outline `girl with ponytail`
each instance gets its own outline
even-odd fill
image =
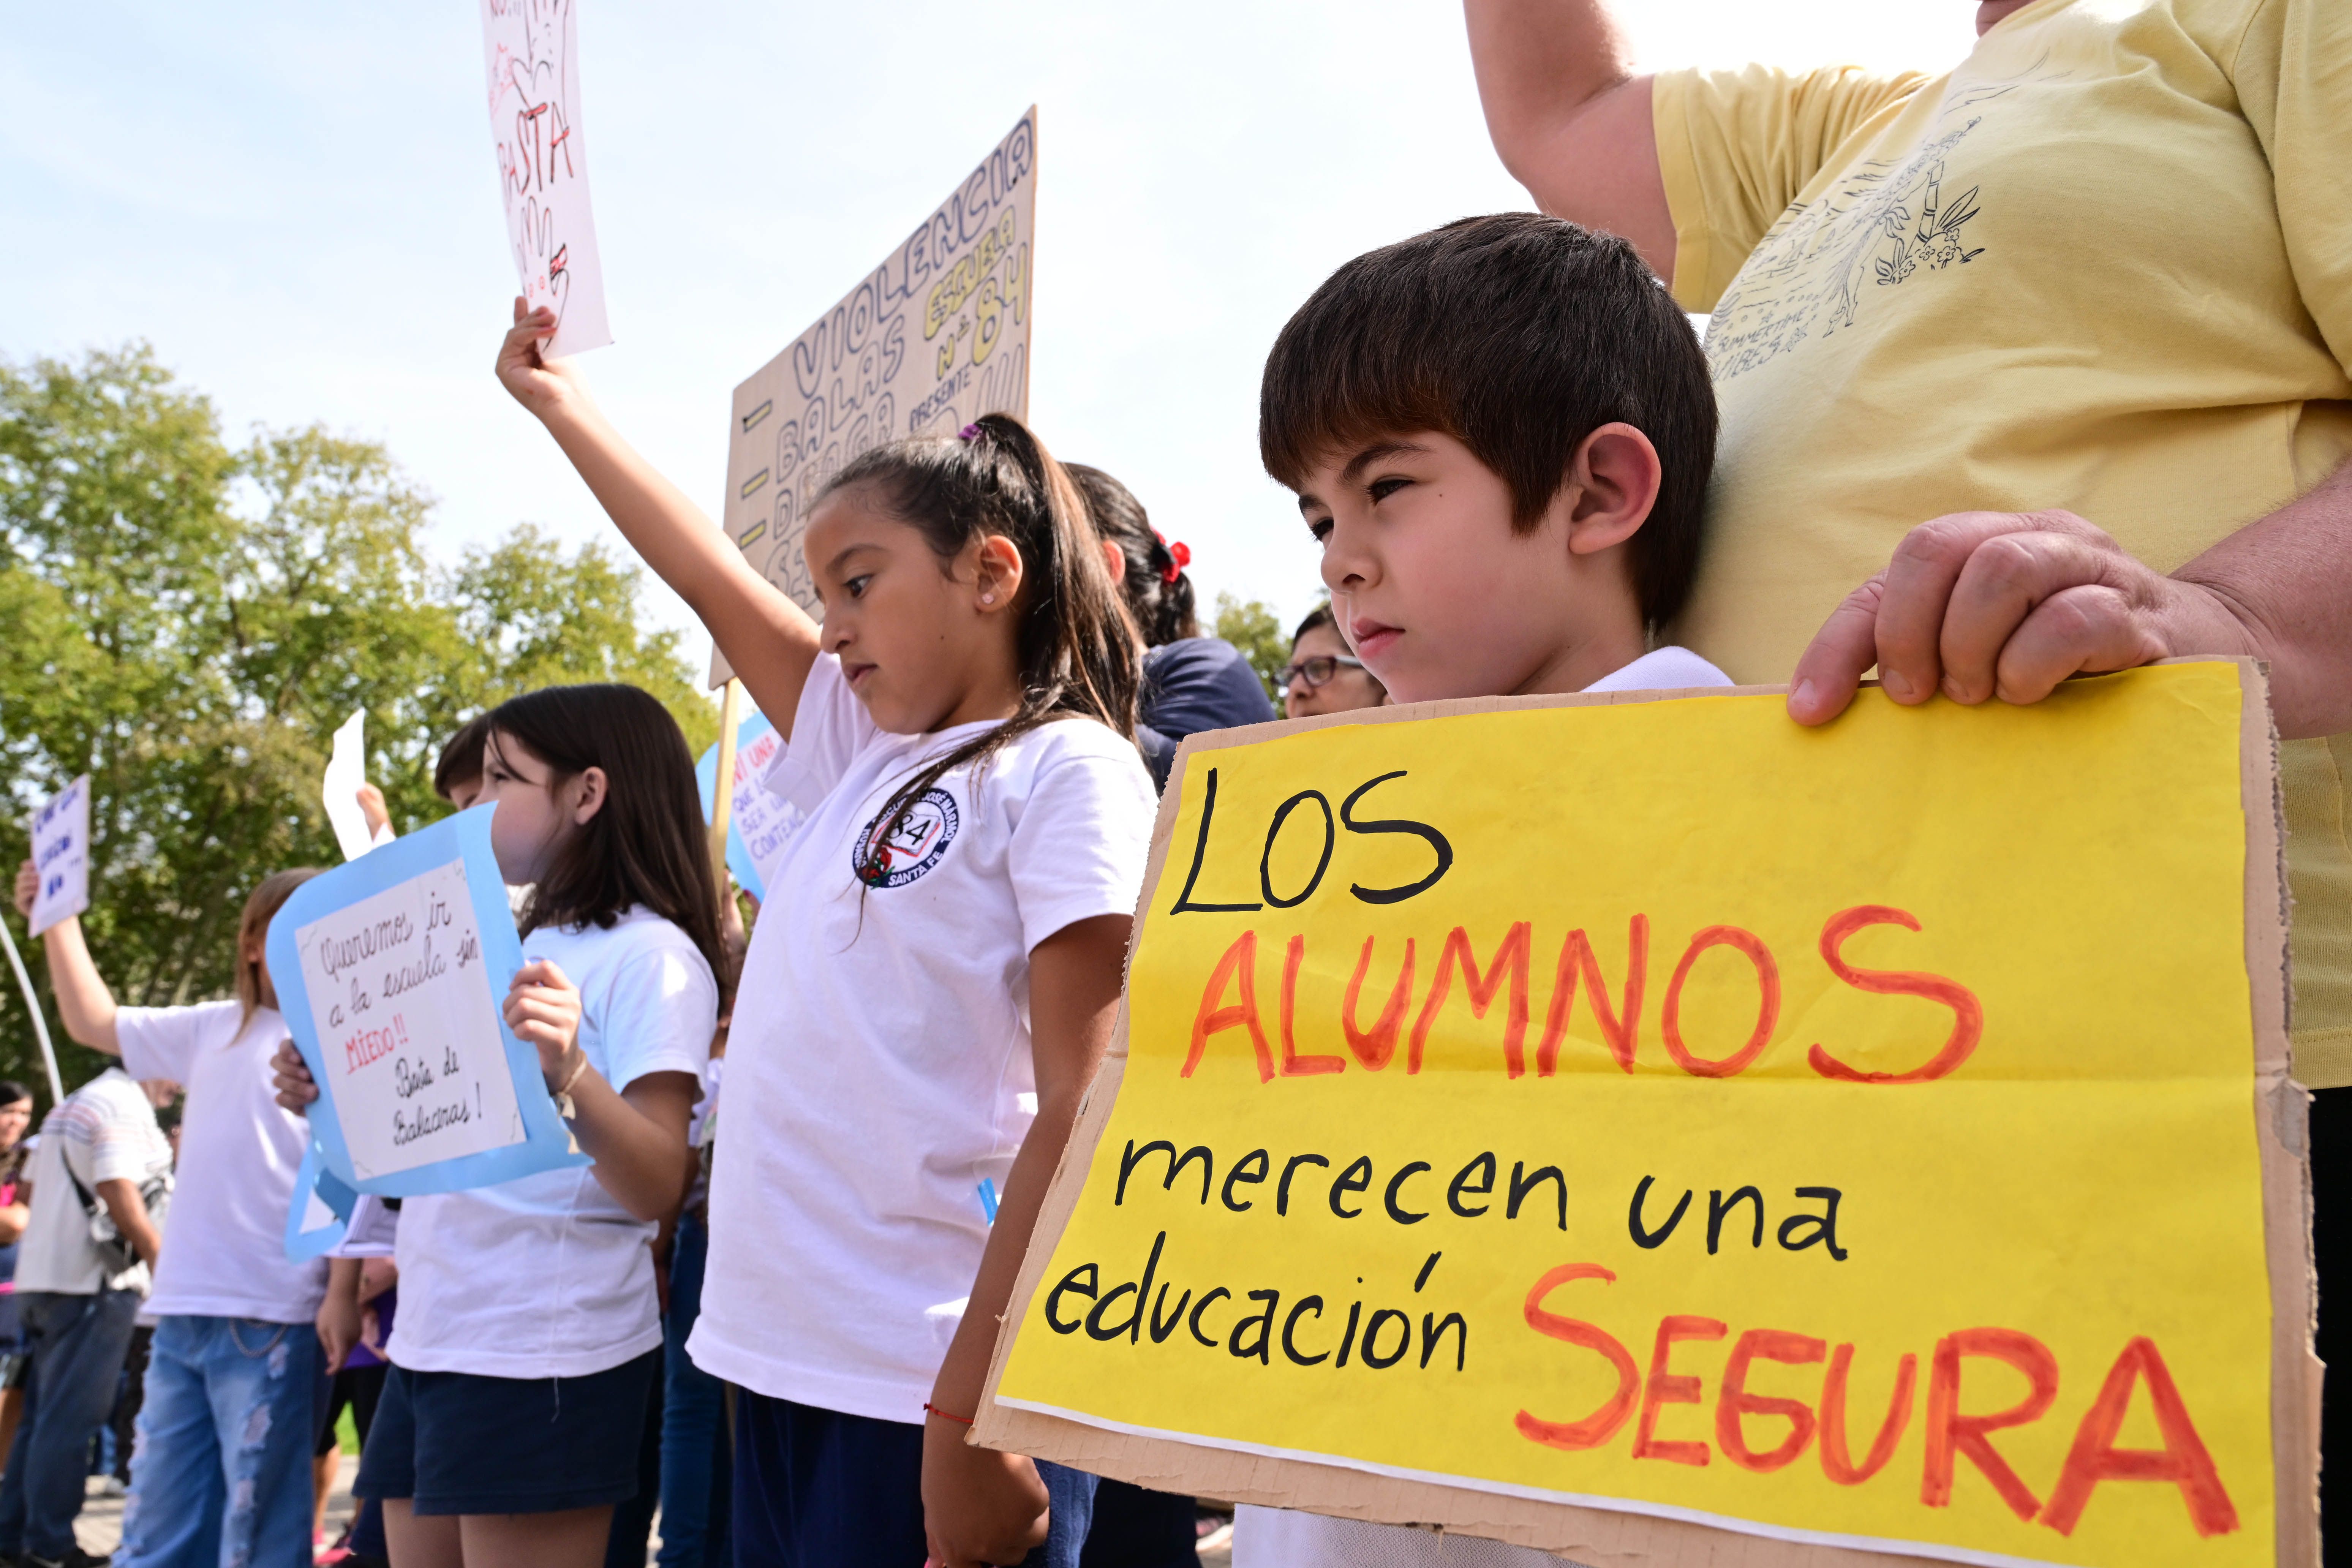
[[[723,1149],[711,1175],[707,1283],[688,1352],[700,1368],[739,1385],[734,1534],[740,1563],[1076,1564],[1092,1504],[1094,1479],[964,1442],[1016,1271],[1084,1091],[1108,1044],[1155,804],[1134,743],[1139,643],[1069,475],[1019,421],[991,415],[953,436],[907,439],[861,455],[835,475],[809,511],[803,548],[824,604],[821,626],[757,574],[729,539],[628,447],[591,402],[573,361],[541,357],[554,319],[520,303],[498,363],[503,383],[548,427],[634,548],[688,601],[786,742],[764,783],[803,810],[751,940],[734,1016]]]
[[[1156,785],[1164,789],[1178,745],[1192,733],[1274,721],[1276,717],[1265,688],[1239,648],[1199,631],[1194,586],[1187,572],[1192,553],[1182,542],[1171,542],[1152,528],[1143,505],[1121,481],[1099,468],[1075,463],[1067,466],[1100,540],[1106,565],[1120,589],[1144,643],[1137,739]]]

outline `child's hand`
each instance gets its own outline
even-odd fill
[[[505,1021],[516,1037],[535,1048],[551,1090],[565,1076],[560,1072],[576,1042],[583,1007],[580,994],[557,965],[543,960],[527,963],[515,974],[504,1010]]]
[[[330,1289],[315,1317],[315,1327],[330,1373],[339,1372],[362,1335],[361,1309],[349,1292]]]
[[[524,298],[519,295],[514,301],[514,326],[504,338],[496,363],[497,375],[509,393],[531,413],[545,421],[566,399],[586,397],[586,384],[570,359],[546,360],[541,353],[542,345],[555,331],[558,320],[551,308],[528,310]]]
[[[290,1038],[282,1041],[271,1062],[278,1103],[288,1110],[306,1115],[309,1106],[318,1099],[320,1092],[295,1043]]]
[[[1032,1461],[1024,1457],[971,1446],[964,1440],[969,1428],[927,1412],[920,1481],[929,1558],[940,1568],[979,1568],[982,1565],[1017,1563],[1046,1538],[1049,1495]]]
[[[398,1278],[397,1267],[394,1258],[386,1257],[373,1257],[361,1260],[360,1281],[356,1298],[363,1308],[396,1286]]]
[[[14,903],[19,914],[29,921],[39,886],[38,870],[34,861],[27,858],[21,865],[16,879],[14,893]]]
[[[380,1311],[376,1305],[370,1303],[360,1308],[360,1343],[380,1359],[386,1359]]]
[[[368,832],[372,840],[390,825],[388,805],[381,789],[372,784],[363,784],[356,790],[356,799],[362,810]]]

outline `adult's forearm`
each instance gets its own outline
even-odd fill
[[[2274,718],[2283,738],[2298,739],[2352,731],[2352,462],[2305,496],[2238,531],[2173,574],[2175,579],[2206,590],[2242,627],[2254,650],[2270,666]]]
[[[1465,0],[1465,15],[1481,99],[1493,143],[1502,162],[1546,214],[1627,238],[1659,277],[1671,280],[1675,259],[1676,234],[1657,153],[1651,78],[1633,74],[1630,46],[1604,0]]]
[[[43,937],[52,990],[68,1035],[77,1042],[112,1056],[121,1054],[116,1030],[117,1005],[89,954],[78,917],[69,917],[46,931]]]
[[[1465,0],[1465,13],[1476,81],[1491,137],[1507,168],[1524,184],[1533,184],[1530,162],[1540,153],[1546,132],[1570,117],[1601,93],[1633,77],[1631,47],[1605,0]]]
[[[137,1184],[128,1178],[114,1178],[95,1184],[95,1194],[105,1206],[119,1233],[131,1244],[138,1257],[152,1268],[160,1257],[160,1233],[152,1221]]]

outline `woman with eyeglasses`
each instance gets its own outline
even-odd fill
[[[1382,705],[1386,700],[1386,690],[1352,654],[1340,634],[1328,603],[1319,605],[1301,622],[1295,635],[1290,661],[1278,676],[1286,718],[1298,718]]]

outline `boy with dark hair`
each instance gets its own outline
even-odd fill
[[[481,794],[485,751],[489,727],[487,710],[464,725],[445,745],[436,763],[434,784],[435,793],[461,810],[468,808]]]
[[[1705,358],[1688,321],[1626,241],[1531,213],[1466,219],[1359,258],[1336,272],[1290,320],[1269,355],[1262,387],[1261,447],[1267,471],[1297,493],[1341,635],[1395,700],[1728,685],[1723,673],[1685,648],[1651,646],[1687,597],[1696,563],[1717,416]],[[1330,1568],[1377,1561],[1388,1568],[1559,1568],[1559,1558],[1497,1542],[1250,1508],[1236,1520],[1234,1568]]]
[[[1261,449],[1268,472],[1297,493],[1310,529],[1326,546],[1325,574],[1343,633],[1398,702],[1499,692],[1579,690],[1633,659],[1685,601],[1696,568],[1706,484],[1714,456],[1716,412],[1704,354],[1687,321],[1627,242],[1536,214],[1468,218],[1356,258],[1334,274],[1286,324],[1268,358],[1261,393]],[[1353,542],[1359,517],[1408,552],[1380,583],[1349,584],[1332,552]]]

